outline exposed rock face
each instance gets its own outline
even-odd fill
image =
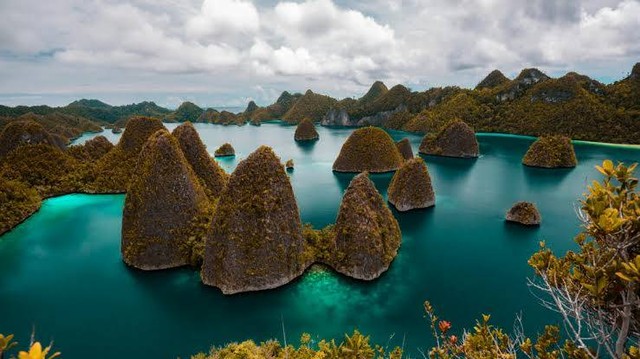
[[[519,223],[525,225],[539,225],[541,222],[541,216],[535,205],[531,203],[527,202],[518,202],[506,213],[506,219],[507,221]]]
[[[154,118],[144,117],[133,117],[128,122],[125,130],[117,145],[97,162],[96,167],[96,179],[93,187],[93,191],[98,192],[125,192],[134,173],[138,157],[145,143],[150,136],[156,132],[165,128],[160,120]]]
[[[401,233],[398,223],[366,173],[361,173],[352,180],[344,195],[335,225],[336,241],[336,253],[332,266],[339,272],[354,278],[364,280],[371,280],[378,277],[387,270],[390,264],[397,254],[401,241]]]
[[[435,135],[428,135],[424,137],[419,149],[420,153],[439,156],[473,158],[479,156],[479,146],[474,132],[472,128],[464,122],[460,120],[454,120],[447,124],[440,132]]]
[[[295,132],[294,137],[295,141],[311,141],[319,139],[319,135],[317,131],[313,122],[309,119],[305,117],[298,125]]]
[[[64,142],[61,144],[40,124],[34,121],[13,121],[6,126],[0,134],[0,159],[16,148],[24,145],[44,143],[60,149],[65,149]]]
[[[405,160],[409,160],[413,158],[414,156],[411,144],[408,138],[405,138],[395,143],[400,153]]]
[[[640,62],[638,63],[636,63],[633,68],[631,74],[629,78],[634,79],[640,79]]]
[[[392,139],[384,130],[374,127],[366,127],[355,130],[343,145],[339,154],[333,165],[333,170],[339,172],[384,172],[395,171],[402,165],[403,159],[398,149]]]
[[[269,147],[262,146],[238,164],[221,196],[211,228],[212,233],[206,244],[205,257],[202,272],[202,279],[205,284],[218,287],[226,294],[275,288],[287,283],[302,273],[307,264],[302,261],[303,244],[301,223],[298,208],[289,179],[280,160]]]
[[[388,190],[388,201],[392,204],[400,211],[406,211],[419,208],[427,208],[435,205],[435,194],[433,190],[430,176],[428,172],[427,167],[423,159],[418,157],[407,161],[394,175],[390,183]]]
[[[385,124],[391,117],[398,113],[404,112],[408,109],[405,105],[401,104],[393,110],[383,111],[377,113],[373,115],[367,116],[362,118],[357,121],[357,126],[381,126]]]
[[[523,159],[523,164],[532,167],[557,168],[568,168],[577,166],[577,161],[573,145],[568,137],[562,136],[542,136],[533,143],[528,150]]]
[[[357,120],[351,120],[348,114],[346,109],[340,108],[331,108],[324,116],[321,121],[321,125],[326,126],[335,126],[352,127],[357,126]]]
[[[121,250],[123,259],[128,265],[145,270],[155,270],[183,266],[192,262],[192,238],[197,230],[195,226],[201,217],[206,217],[208,203],[206,195],[191,167],[184,156],[176,139],[165,130],[160,130],[150,137],[142,150],[136,169],[136,176],[133,178],[126,197],[123,217]]]
[[[512,84],[504,91],[497,95],[497,100],[503,101],[512,100],[522,95],[527,89],[536,84],[540,82],[545,81],[551,78],[537,69],[533,68],[529,68],[521,71],[518,77],[512,81]]]
[[[488,75],[477,85],[475,89],[494,88],[509,82],[510,80],[500,71],[496,69]]]
[[[214,153],[215,157],[234,156],[235,156],[235,151],[231,144],[227,143],[225,143],[219,147]]]
[[[224,171],[208,153],[195,128],[190,122],[186,122],[179,126],[173,131],[173,135],[177,140],[182,151],[195,173],[202,182],[209,197],[217,198],[220,194],[228,179],[228,175]]]

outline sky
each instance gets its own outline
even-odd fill
[[[577,71],[607,83],[626,77],[640,56],[640,0],[286,0],[0,0],[0,105],[64,105],[78,98],[95,98],[116,105],[150,100],[173,109],[186,99],[202,106],[244,106],[252,99],[262,106],[272,103],[282,91],[303,92],[308,89],[340,98],[361,96],[376,79],[390,86],[400,83],[414,90],[449,85],[472,87],[493,69],[499,69],[513,79],[522,68],[536,67],[553,76],[560,76],[569,71]]]

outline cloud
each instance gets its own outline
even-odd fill
[[[262,99],[285,90],[299,91],[311,87],[338,97],[363,92],[373,80],[382,79],[390,85],[400,82],[422,87],[447,84],[473,85],[494,67],[514,75],[522,67],[535,66],[552,73],[573,69],[589,74],[593,71],[605,78],[618,78],[640,59],[640,0],[354,0],[48,0],[0,1],[0,26],[0,94],[30,94],[36,87],[59,93],[57,86],[68,93],[85,89],[115,93],[123,89],[139,91],[145,86],[159,86],[184,92],[202,91],[225,101],[242,102],[248,97]],[[8,96],[2,98],[30,98],[26,96]]]

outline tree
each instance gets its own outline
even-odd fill
[[[569,251],[562,257],[557,256],[541,241],[541,249],[530,258],[529,263],[535,270],[536,276],[529,284],[543,293],[541,300],[546,307],[560,313],[567,334],[577,347],[584,350],[590,358],[609,357],[618,359],[639,358],[638,343],[640,336],[640,197],[637,190],[638,180],[633,175],[636,165],[626,166],[621,163],[615,165],[607,159],[597,169],[604,177],[602,182],[594,181],[587,191],[577,212],[584,229],[575,239],[579,247],[578,251]]]

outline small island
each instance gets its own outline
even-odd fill
[[[406,211],[414,209],[431,207],[435,205],[435,195],[427,167],[423,159],[418,157],[408,160],[394,175],[390,183],[388,190],[388,200],[398,211]]]
[[[286,161],[285,166],[286,170],[289,171],[293,171],[294,167],[294,163],[293,159],[290,159]]]
[[[512,206],[507,213],[505,217],[507,222],[513,222],[529,226],[533,226],[540,225],[541,221],[541,216],[538,210],[534,204],[529,202],[518,202]]]
[[[470,158],[475,158],[479,156],[479,145],[473,129],[462,120],[456,119],[447,124],[437,133],[433,135],[425,135],[418,151],[423,154],[449,157]]]
[[[343,145],[338,156],[333,165],[333,170],[337,172],[362,172],[366,171],[374,173],[395,171],[401,166],[404,160],[396,145],[388,133],[381,129],[376,127],[364,127],[356,130],[352,133]]]
[[[314,141],[319,139],[319,135],[313,122],[309,118],[305,118],[297,125],[296,130],[294,136],[295,141]]]
[[[215,151],[214,156],[217,157],[235,156],[235,151],[232,145],[228,143],[225,143],[222,145]]]
[[[571,168],[577,166],[577,161],[574,148],[570,138],[558,135],[544,136],[537,139],[529,148],[523,159],[522,163],[527,166],[533,167],[552,168]]]

